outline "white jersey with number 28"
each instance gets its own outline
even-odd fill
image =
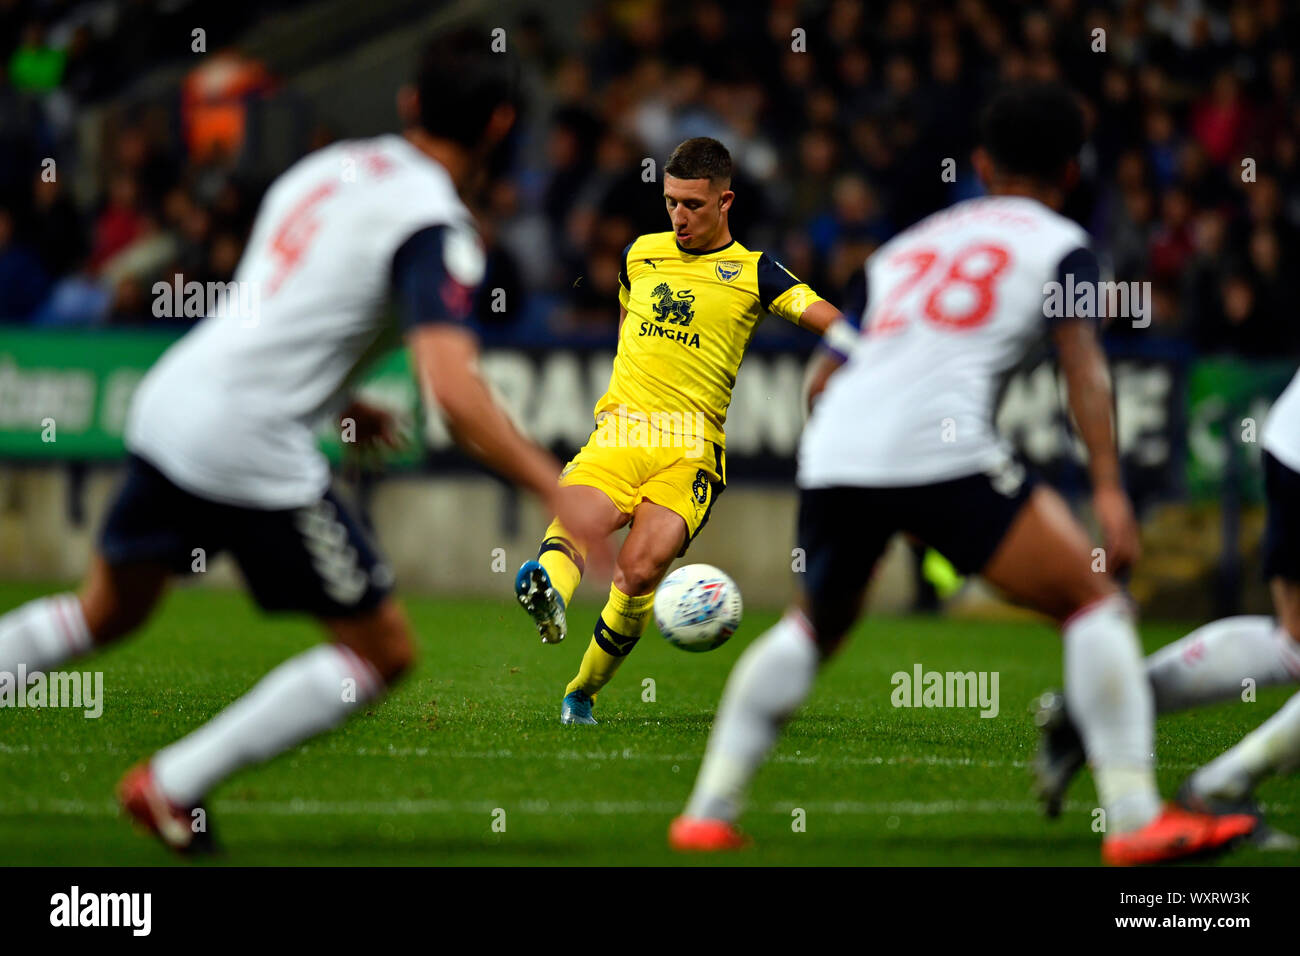
[[[866,263],[868,303],[859,320],[863,332],[845,366],[834,374],[814,410],[801,442],[798,481],[800,487],[924,485],[1003,468],[1011,459],[1010,450],[995,432],[995,403],[1004,378],[1045,335],[1044,284],[1056,280],[1063,257],[1089,243],[1084,229],[1035,200],[1019,197],[990,197],[965,201],[922,220],[881,246]]]

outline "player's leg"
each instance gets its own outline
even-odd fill
[[[595,723],[589,711],[596,694],[608,683],[642,636],[653,606],[654,592],[674,559],[682,552],[687,539],[687,527],[682,517],[669,508],[644,500],[635,508],[631,530],[618,553],[608,599],[597,619],[593,636],[584,654],[579,671],[566,688],[562,720],[567,723]]]
[[[1263,465],[1268,511],[1263,550],[1264,568],[1274,599],[1276,620],[1261,616],[1242,616],[1211,622],[1152,654],[1146,667],[1155,692],[1158,713],[1167,712],[1238,696],[1247,677],[1258,687],[1295,682],[1300,679],[1300,576],[1300,475],[1265,451]]]
[[[1264,565],[1273,594],[1276,617],[1238,616],[1211,622],[1153,653],[1146,660],[1146,671],[1154,693],[1157,714],[1237,697],[1248,678],[1257,688],[1300,681],[1300,549],[1300,519],[1295,502],[1300,501],[1300,477],[1266,452],[1264,456],[1265,485],[1268,498],[1268,521],[1264,545]],[[1059,801],[1075,769],[1082,763],[1081,743],[1060,696],[1049,692],[1039,697],[1037,718],[1042,732],[1039,761],[1039,788],[1050,817],[1059,811]],[[1223,806],[1241,801],[1207,793],[1201,801],[1195,789],[1211,779],[1206,777],[1184,787],[1183,796],[1206,805],[1206,799]]]
[[[1058,494],[1040,485],[1030,492],[984,569],[985,578],[1020,603],[1039,609],[1061,622],[1064,646],[1066,691],[1071,717],[1079,728],[1105,815],[1104,857],[1111,862],[1149,862],[1219,846],[1250,831],[1254,823],[1244,818],[1211,819],[1162,810],[1154,773],[1154,705],[1129,602],[1107,576],[1092,571],[1093,559],[1089,539]]]
[[[1261,687],[1296,682],[1300,677],[1300,647],[1291,634],[1300,632],[1300,585],[1279,577],[1271,581],[1278,617],[1240,616],[1209,623],[1147,657],[1146,672],[1153,689],[1157,715],[1240,696],[1246,679]],[[1255,782],[1294,763],[1300,743],[1300,708],[1293,701],[1244,741],[1187,780],[1179,790],[1178,802],[1188,809],[1250,813],[1258,819],[1252,842],[1265,848],[1292,850],[1298,841],[1267,826],[1253,800]],[[1039,792],[1049,816],[1055,816],[1072,775],[1083,764],[1082,743],[1059,695],[1049,692],[1038,698],[1036,718],[1041,732],[1039,755],[1035,762]]]
[[[544,643],[558,643],[564,639],[567,629],[567,608],[585,570],[586,551],[558,520],[554,519],[545,531],[537,557],[524,563],[517,573],[515,584],[517,600],[533,619]],[[600,517],[609,535],[625,525],[632,517],[620,509],[605,491],[598,487],[573,483],[574,493],[582,498],[583,506],[591,513]]]
[[[1094,572],[1090,541],[1061,498],[1049,488],[1039,485],[1025,502],[984,571],[984,577],[1018,603],[1037,608],[1061,623],[1064,643],[1067,699],[1093,765],[1102,806],[1106,809],[1108,832],[1120,832],[1145,826],[1159,814],[1160,805],[1151,758],[1154,742],[1154,714],[1150,688],[1143,676],[1141,650],[1126,600],[1109,576]]]
[[[60,664],[84,655],[132,632],[146,620],[164,590],[169,572],[165,567],[154,564],[109,565],[102,555],[96,553],[82,585],[76,593],[67,592],[32,600],[0,617],[0,673],[17,673],[20,666],[28,673],[50,670]]]
[[[566,723],[596,723],[590,712],[596,692],[606,685],[642,635],[653,606],[653,593],[675,558],[683,555],[707,522],[715,502],[725,488],[725,459],[721,447],[701,441],[685,452],[674,444],[637,446],[624,450],[618,461],[625,470],[625,481],[634,482],[632,528],[618,555],[608,601],[600,615],[578,674],[567,686],[561,719]]]
[[[566,610],[585,570],[586,551],[558,520],[553,520],[543,536],[537,557],[524,563],[516,574],[515,587],[517,600],[532,619],[544,643],[559,643],[565,638],[567,630]],[[637,501],[636,488],[640,481],[635,473],[638,463],[631,449],[604,442],[605,432],[598,430],[562,471],[560,485],[575,487],[591,514],[602,517],[610,534],[627,524]]]
[[[397,601],[389,597],[374,609],[355,617],[321,620],[332,639],[285,661],[209,722],[155,754],[149,762],[133,771],[122,784],[122,797],[128,808],[178,850],[188,850],[197,833],[187,824],[212,788],[242,768],[264,762],[341,723],[376,699],[409,668],[414,658],[415,643],[405,613]],[[182,826],[168,826],[174,820]]]
[[[1145,661],[1146,674],[1153,691],[1155,712],[1159,715],[1240,697],[1247,678],[1258,688],[1300,682],[1300,645],[1279,613],[1279,619],[1258,615],[1235,616],[1208,623],[1150,654]],[[1062,695],[1049,690],[1034,700],[1035,716],[1042,737],[1035,769],[1039,777],[1038,789],[1049,818],[1059,814],[1060,803],[1072,777],[1084,762],[1081,742]]]
[[[339,724],[382,694],[412,662],[415,644],[405,614],[390,594],[392,574],[357,521],[331,492],[314,505],[297,510],[268,512],[226,507],[221,512],[230,530],[231,549],[258,604],[266,611],[305,611],[320,621],[332,639],[283,662],[215,718],[128,773],[119,792],[127,810],[173,847],[185,851],[205,849],[211,832],[195,832],[188,823],[211,788],[240,768],[261,762]]]
[[[1285,624],[1264,615],[1244,615],[1214,621],[1159,649],[1147,658],[1147,674],[1153,689],[1157,713],[1162,714],[1238,697],[1243,691],[1243,680],[1248,679],[1258,688],[1300,681],[1300,643]]]
[[[1251,801],[1255,787],[1269,775],[1288,772],[1300,768],[1300,693],[1287,700],[1281,709],[1229,750],[1193,774],[1185,784],[1179,796],[1193,799],[1196,804],[1218,807],[1245,807]],[[1300,583],[1276,577],[1270,583],[1281,629],[1284,634],[1300,633]],[[1241,686],[1239,678],[1233,690],[1239,693]]]
[[[171,569],[186,567],[192,547],[212,545],[205,535],[195,530],[201,520],[201,505],[172,484],[148,463],[131,455],[127,461],[124,479],[106,516],[99,543],[80,590],[35,599],[0,617],[0,672],[15,673],[21,665],[28,672],[45,671],[131,633],[147,619],[163,593]]]
[[[893,529],[887,524],[892,511],[865,489],[830,488],[801,491],[798,542],[807,559],[799,603],[744,651],[728,678],[701,768],[685,811],[672,825],[669,843],[681,850],[735,849],[745,842],[733,825],[740,812],[751,780],[777,739],[781,728],[808,696],[822,662],[837,648],[860,614],[867,580]]]

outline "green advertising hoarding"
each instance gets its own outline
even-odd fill
[[[34,330],[0,327],[0,459],[90,461],[119,459],[124,455],[123,433],[131,396],[144,374],[181,333],[131,330]],[[360,386],[387,407],[404,410],[418,424],[418,400],[405,348],[382,355],[367,372]],[[343,460],[343,447],[337,427],[322,422],[322,447],[334,463]],[[391,464],[413,463],[423,455],[417,441],[400,453],[384,455]]]
[[[0,460],[98,461],[119,459],[124,451],[122,435],[131,395],[148,368],[181,333],[128,330],[36,330],[0,327]],[[1290,361],[1248,361],[1230,358],[1193,360],[1171,358],[1113,359],[1121,414],[1148,445],[1183,450],[1158,464],[1155,493],[1172,493],[1183,478],[1187,495],[1195,500],[1219,500],[1231,455],[1245,500],[1260,501],[1259,434],[1268,410],[1296,369]],[[501,391],[534,438],[564,454],[580,445],[590,426],[590,409],[608,381],[609,354],[583,353],[557,346],[552,349],[498,349],[485,352],[482,371]],[[765,418],[746,445],[747,425],[759,426],[760,414],[798,405],[798,368],[789,388],[783,388],[783,364],[794,360],[785,355],[747,357],[728,421],[729,451],[736,474],[754,474],[776,461],[790,471],[799,430],[777,442],[774,422]],[[452,443],[444,428],[427,429],[406,350],[398,348],[379,357],[357,384],[366,397],[407,416],[414,438],[399,454],[384,453],[386,465],[412,465],[428,460],[445,463]],[[1033,400],[1022,401],[1013,438],[1020,447],[1027,435],[1052,435],[1059,408],[1036,391],[1020,389]],[[320,423],[321,446],[336,465],[344,458],[337,422]],[[1021,448],[1037,467],[1047,468],[1074,439],[1052,443],[1048,461]],[[1152,398],[1153,373],[1174,390],[1164,398]],[[1050,389],[1054,395],[1056,373],[1049,368]],[[1146,407],[1158,399],[1162,413]]]
[[[1193,361],[1188,378],[1187,457],[1186,478],[1188,495],[1195,499],[1216,499],[1220,497],[1224,479],[1231,465],[1240,479],[1240,490],[1245,500],[1255,502],[1263,500],[1260,435],[1269,409],[1296,372],[1296,363],[1285,361],[1248,361],[1232,358],[1212,358]]]

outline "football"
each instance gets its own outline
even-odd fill
[[[739,589],[730,576],[715,566],[699,563],[681,567],[668,574],[655,593],[654,614],[657,626],[665,640],[682,650],[700,652],[712,650],[726,642],[739,626],[742,616],[742,599]]]

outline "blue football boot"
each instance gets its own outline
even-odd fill
[[[518,571],[515,582],[516,595],[520,604],[534,621],[543,643],[554,644],[563,641],[566,635],[565,603],[552,585],[548,574],[540,562],[534,559],[524,563]]]
[[[594,725],[598,723],[592,716],[594,699],[582,690],[576,690],[564,696],[561,712],[561,723],[566,725],[575,724],[583,724]]]

